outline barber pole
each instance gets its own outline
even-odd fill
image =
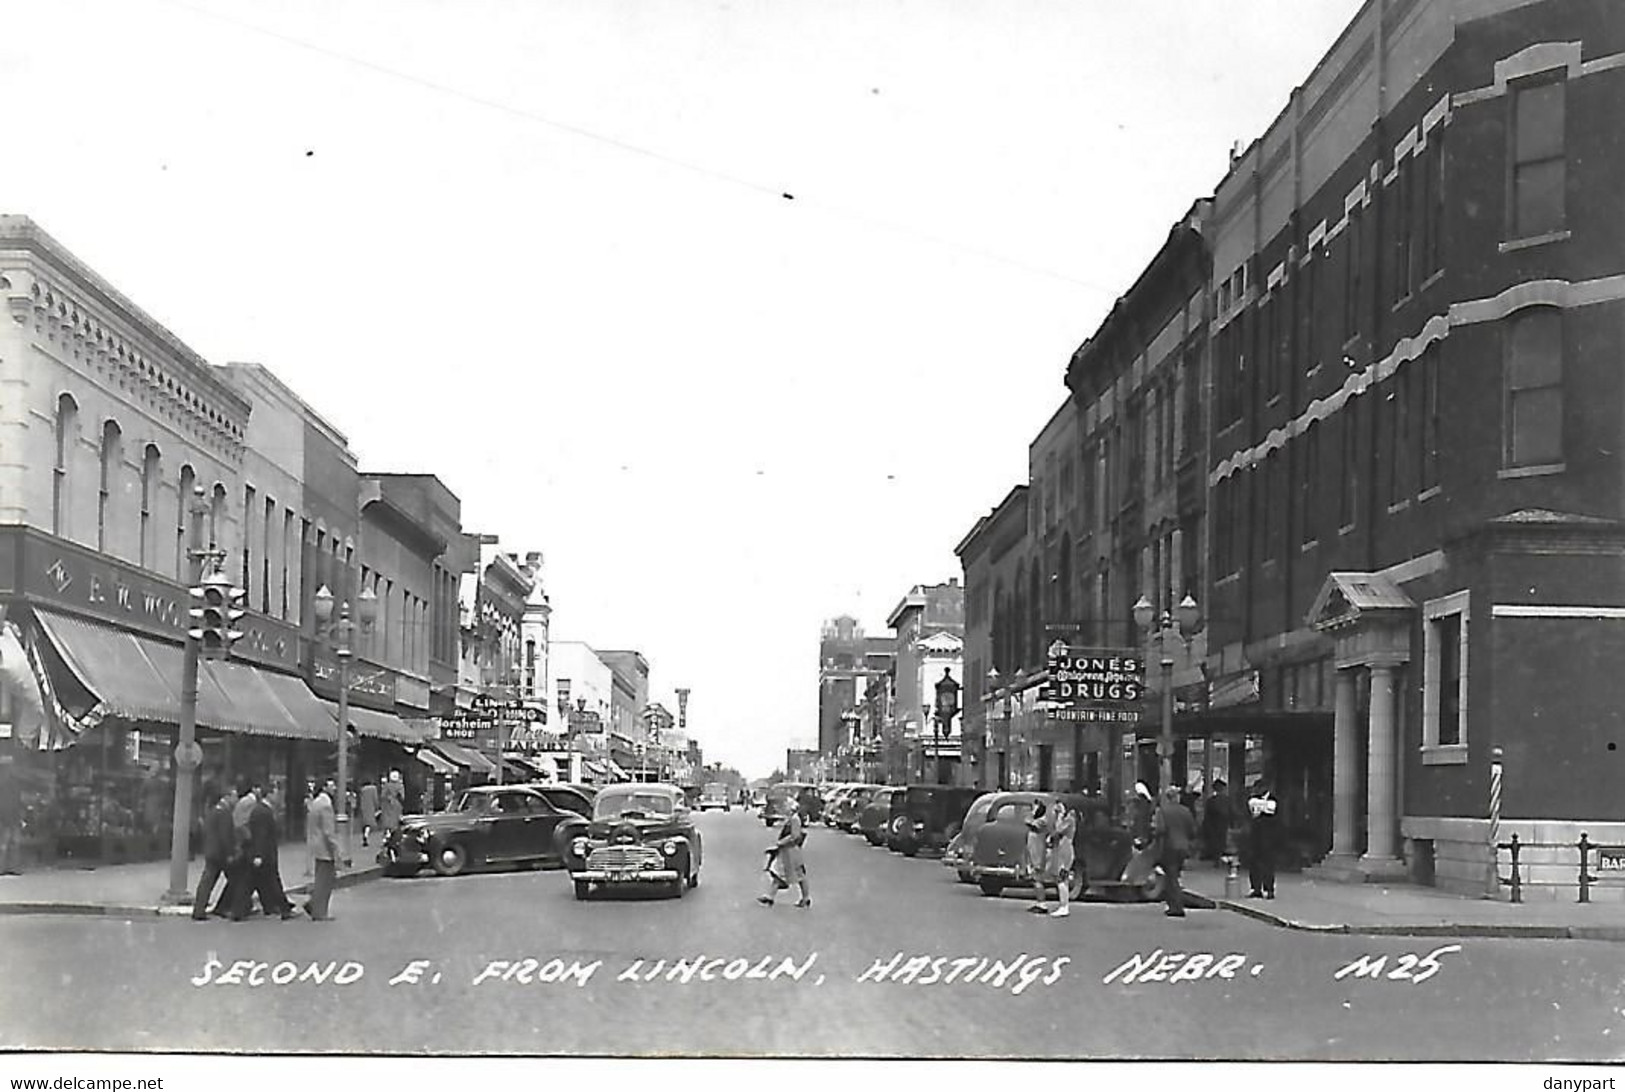
[[[1490,883],[1492,894],[1498,894],[1500,886],[1498,858],[1500,839],[1501,794],[1502,782],[1502,748],[1494,747],[1491,751],[1490,777],[1489,824],[1489,857],[1491,865]]]

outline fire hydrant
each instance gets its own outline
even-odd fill
[[[1224,888],[1226,899],[1233,900],[1240,897],[1240,878],[1238,872],[1238,861],[1234,854],[1225,856],[1224,860],[1227,866],[1227,871]]]

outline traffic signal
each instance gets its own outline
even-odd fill
[[[201,657],[220,660],[228,655],[232,644],[244,635],[235,627],[246,612],[243,608],[246,592],[233,586],[229,577],[217,570],[204,578],[201,584],[190,589],[193,606],[188,610],[192,623],[187,636],[199,643]]]

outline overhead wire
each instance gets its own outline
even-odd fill
[[[722,183],[789,203],[809,206],[822,212],[1032,273],[1113,296],[1114,289],[983,247],[882,218],[838,204],[807,198],[805,194],[769,185],[574,124],[550,116],[312,42],[308,40],[180,0],[157,0],[157,2],[390,78],[556,130],[572,136]]]

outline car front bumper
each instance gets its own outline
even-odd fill
[[[1030,882],[1031,878],[1027,870],[1013,866],[1003,865],[973,865],[970,869],[973,878],[978,881],[985,879],[997,879],[1012,883]]]
[[[638,883],[675,881],[681,878],[681,873],[673,869],[613,870],[593,869],[570,872],[572,880],[579,882],[612,883]]]
[[[377,855],[377,862],[385,867],[394,866],[420,867],[429,863],[429,857],[425,847],[414,841],[408,841],[383,847]]]

